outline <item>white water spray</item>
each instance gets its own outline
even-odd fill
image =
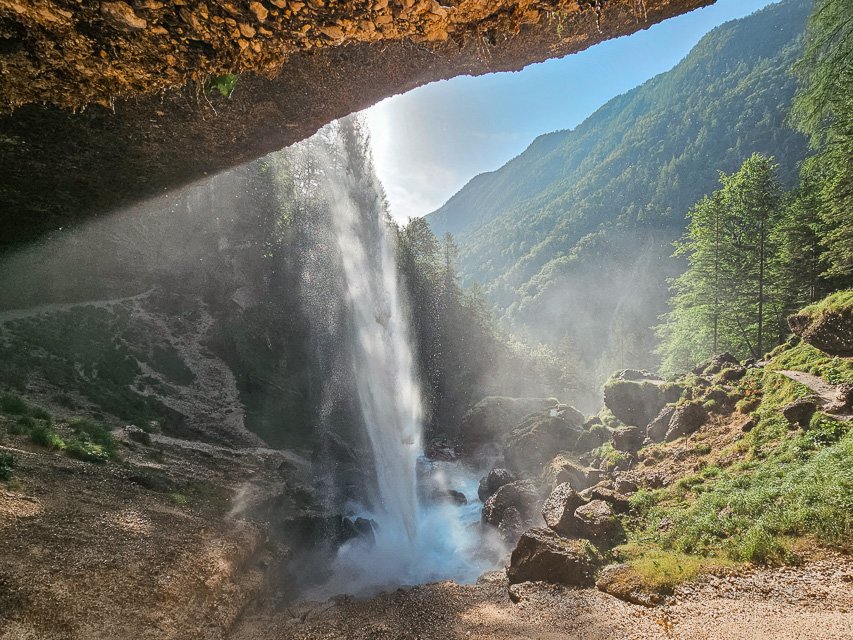
[[[357,593],[389,587],[446,579],[470,581],[493,566],[503,547],[496,539],[484,540],[479,523],[480,504],[476,501],[477,477],[474,472],[448,463],[432,463],[422,458],[422,401],[411,346],[412,342],[404,297],[399,287],[392,231],[387,224],[381,188],[371,169],[349,156],[339,135],[335,158],[319,158],[324,168],[319,186],[331,208],[334,236],[340,254],[352,333],[351,358],[363,419],[373,454],[379,496],[372,508],[356,507],[353,514],[376,521],[375,545],[357,538],[341,546],[333,567],[334,576],[316,595],[329,595],[342,592]],[[448,487],[462,491],[471,502],[466,508],[429,496],[445,494]]]

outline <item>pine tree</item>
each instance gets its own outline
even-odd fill
[[[721,189],[697,203],[688,214],[690,222],[684,238],[676,244],[675,256],[687,256],[688,269],[672,283],[674,294],[670,303],[671,309],[658,329],[661,344],[657,351],[662,357],[662,370],[671,373],[683,370],[717,352],[730,351],[737,355],[759,357],[772,340],[770,329],[778,325],[783,315],[783,283],[778,254],[778,228],[781,214],[781,190],[772,159],[755,153],[732,175],[720,174]]]
[[[795,100],[791,118],[799,128],[810,136],[812,145],[817,151],[817,160],[826,172],[822,190],[824,200],[820,215],[827,228],[824,242],[828,276],[853,277],[853,154],[853,4],[848,0],[816,0],[813,12],[809,20],[804,54],[794,69],[801,80],[801,89]]]

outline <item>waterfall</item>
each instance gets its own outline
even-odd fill
[[[348,361],[357,394],[360,413],[372,454],[377,494],[369,505],[353,505],[347,516],[369,518],[374,524],[374,542],[356,538],[341,545],[333,562],[332,577],[312,594],[321,597],[342,593],[364,593],[380,589],[444,579],[471,581],[496,565],[496,560],[505,550],[502,544],[479,526],[480,504],[476,499],[478,475],[460,465],[426,460],[423,455],[423,406],[414,355],[406,296],[398,279],[394,230],[388,222],[382,188],[374,174],[357,122],[346,120],[326,128],[301,146],[312,172],[306,188],[319,194],[326,206],[329,221],[323,246],[337,251],[339,295],[345,302]],[[461,507],[442,498],[450,487],[467,495],[470,504]]]
[[[342,261],[346,299],[350,307],[352,364],[362,413],[376,467],[382,526],[402,526],[410,541],[415,540],[417,524],[417,460],[422,450],[422,411],[420,390],[415,373],[409,326],[400,295],[395,256],[377,184],[367,184],[368,202],[354,202],[352,190],[365,187],[355,182],[376,180],[372,175],[355,176],[344,167],[327,177],[324,192],[331,202],[334,233]]]

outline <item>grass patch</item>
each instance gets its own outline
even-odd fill
[[[725,472],[717,471],[715,480],[692,501],[682,500],[677,506],[668,508],[652,507],[647,511],[646,524],[661,545],[681,553],[709,556],[724,554],[731,560],[758,563],[780,563],[792,560],[788,538],[812,537],[821,544],[844,547],[853,535],[853,438],[848,425],[846,433],[839,437],[837,425],[824,422],[821,438],[816,441],[813,434],[805,433],[779,447],[774,454],[751,469],[743,467]],[[818,443],[829,437],[838,437],[834,445],[822,446]],[[686,484],[692,486],[699,483],[694,475]],[[661,523],[666,517],[670,525],[661,530]]]
[[[822,378],[831,384],[838,384],[848,382],[853,382],[853,361],[846,359],[832,356],[804,342],[777,354],[767,366],[768,370],[792,370],[805,372]]]
[[[627,455],[623,452],[616,450],[611,442],[606,442],[592,452],[597,457],[601,459],[601,468],[611,470],[627,459]]]
[[[109,460],[112,455],[103,445],[93,442],[84,436],[78,436],[67,443],[66,452],[68,456],[87,462],[96,463],[103,463]]]
[[[838,313],[853,308],[853,289],[836,292],[817,302],[802,309],[799,313],[809,316],[815,319],[831,313]]]
[[[111,433],[110,428],[103,424],[86,418],[76,417],[68,421],[75,434],[75,438],[69,445],[69,455],[90,462],[103,462],[115,456],[116,448],[116,443]]]
[[[631,570],[627,578],[646,592],[669,594],[679,584],[690,581],[701,575],[726,567],[735,567],[736,563],[725,557],[705,557],[631,543],[614,548],[614,555],[627,563]]]

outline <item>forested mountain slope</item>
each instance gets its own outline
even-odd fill
[[[427,218],[435,233],[453,232],[461,249],[460,265],[467,282],[479,281],[507,323],[541,340],[563,345],[567,354],[579,355],[591,370],[603,372],[619,366],[654,366],[652,327],[666,307],[666,278],[676,275],[683,266],[669,258],[671,243],[683,230],[686,210],[699,198],[714,189],[720,171],[732,172],[754,151],[775,156],[783,182],[791,186],[796,181],[797,165],[806,156],[806,142],[785,123],[797,84],[789,71],[801,51],[803,30],[811,7],[810,0],[788,0],[711,31],[677,67],[608,103],[575,129],[539,136],[525,152],[495,172],[478,176]]]

